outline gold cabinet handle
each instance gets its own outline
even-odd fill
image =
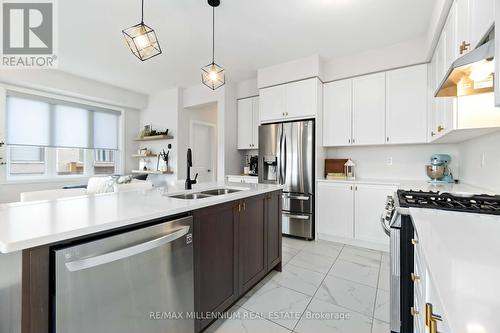
[[[426,326],[430,328],[433,322],[434,323],[435,323],[439,321],[442,321],[442,317],[433,313],[433,307],[431,303],[426,303],[425,308],[425,322]]]
[[[417,310],[413,307],[411,307],[411,311],[410,311],[412,316],[414,317],[419,315],[419,311]]]
[[[442,132],[445,128],[443,126],[439,125],[438,128],[438,132]]]
[[[470,43],[466,43],[465,41],[462,41],[461,45],[459,47],[460,56],[461,55],[466,51],[469,49],[470,45]]]
[[[431,131],[431,137],[434,137],[436,135],[434,131]]]
[[[418,240],[416,239],[411,239],[411,244],[413,245],[417,245],[418,244]]]
[[[416,281],[420,280],[420,276],[416,275],[415,273],[411,273],[411,279],[412,281]]]
[[[437,329],[437,321],[433,321],[435,320],[431,321],[430,325],[429,330],[430,333],[439,333]]]

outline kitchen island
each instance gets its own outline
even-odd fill
[[[0,205],[0,264],[4,273],[0,279],[0,303],[2,310],[0,317],[0,331],[12,332],[35,333],[49,332],[54,325],[54,304],[57,282],[54,266],[54,250],[97,240],[102,241],[124,233],[149,227],[176,219],[190,220],[189,230],[182,234],[185,245],[192,243],[191,258],[193,263],[191,278],[193,289],[181,292],[183,298],[192,299],[194,313],[218,313],[227,309],[273,269],[281,270],[281,188],[275,185],[253,184],[221,184],[198,185],[190,192],[175,187],[136,192],[123,192],[61,199],[57,200]],[[215,318],[196,316],[193,320],[193,332],[197,332],[208,326]],[[145,308],[141,311],[174,311],[177,309],[157,309]],[[210,193],[199,195],[199,199],[190,199],[190,195],[199,192]],[[169,329],[168,321],[159,321],[156,329],[164,324]],[[127,277],[115,276],[119,279]],[[115,249],[115,254],[121,251]]]

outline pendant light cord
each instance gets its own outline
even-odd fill
[[[143,20],[144,16],[144,0],[142,0],[141,13],[141,21],[142,25],[144,22],[144,18]]]
[[[215,55],[214,57],[215,51],[215,7],[211,7],[213,8],[213,36],[212,45],[212,63],[214,63]]]

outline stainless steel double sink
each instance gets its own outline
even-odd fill
[[[194,193],[188,193],[173,195],[168,195],[168,197],[178,199],[192,200],[199,199],[207,198],[215,196],[228,194],[238,192],[243,190],[236,189],[224,188],[216,188],[218,189],[207,190]]]

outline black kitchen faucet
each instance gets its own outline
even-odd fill
[[[188,148],[187,153],[187,167],[186,172],[187,170],[187,175],[185,183],[185,189],[188,190],[192,189],[192,184],[196,184],[197,182],[198,173],[196,173],[195,178],[192,180],[190,177],[190,169],[192,166],[192,152],[190,148]]]

